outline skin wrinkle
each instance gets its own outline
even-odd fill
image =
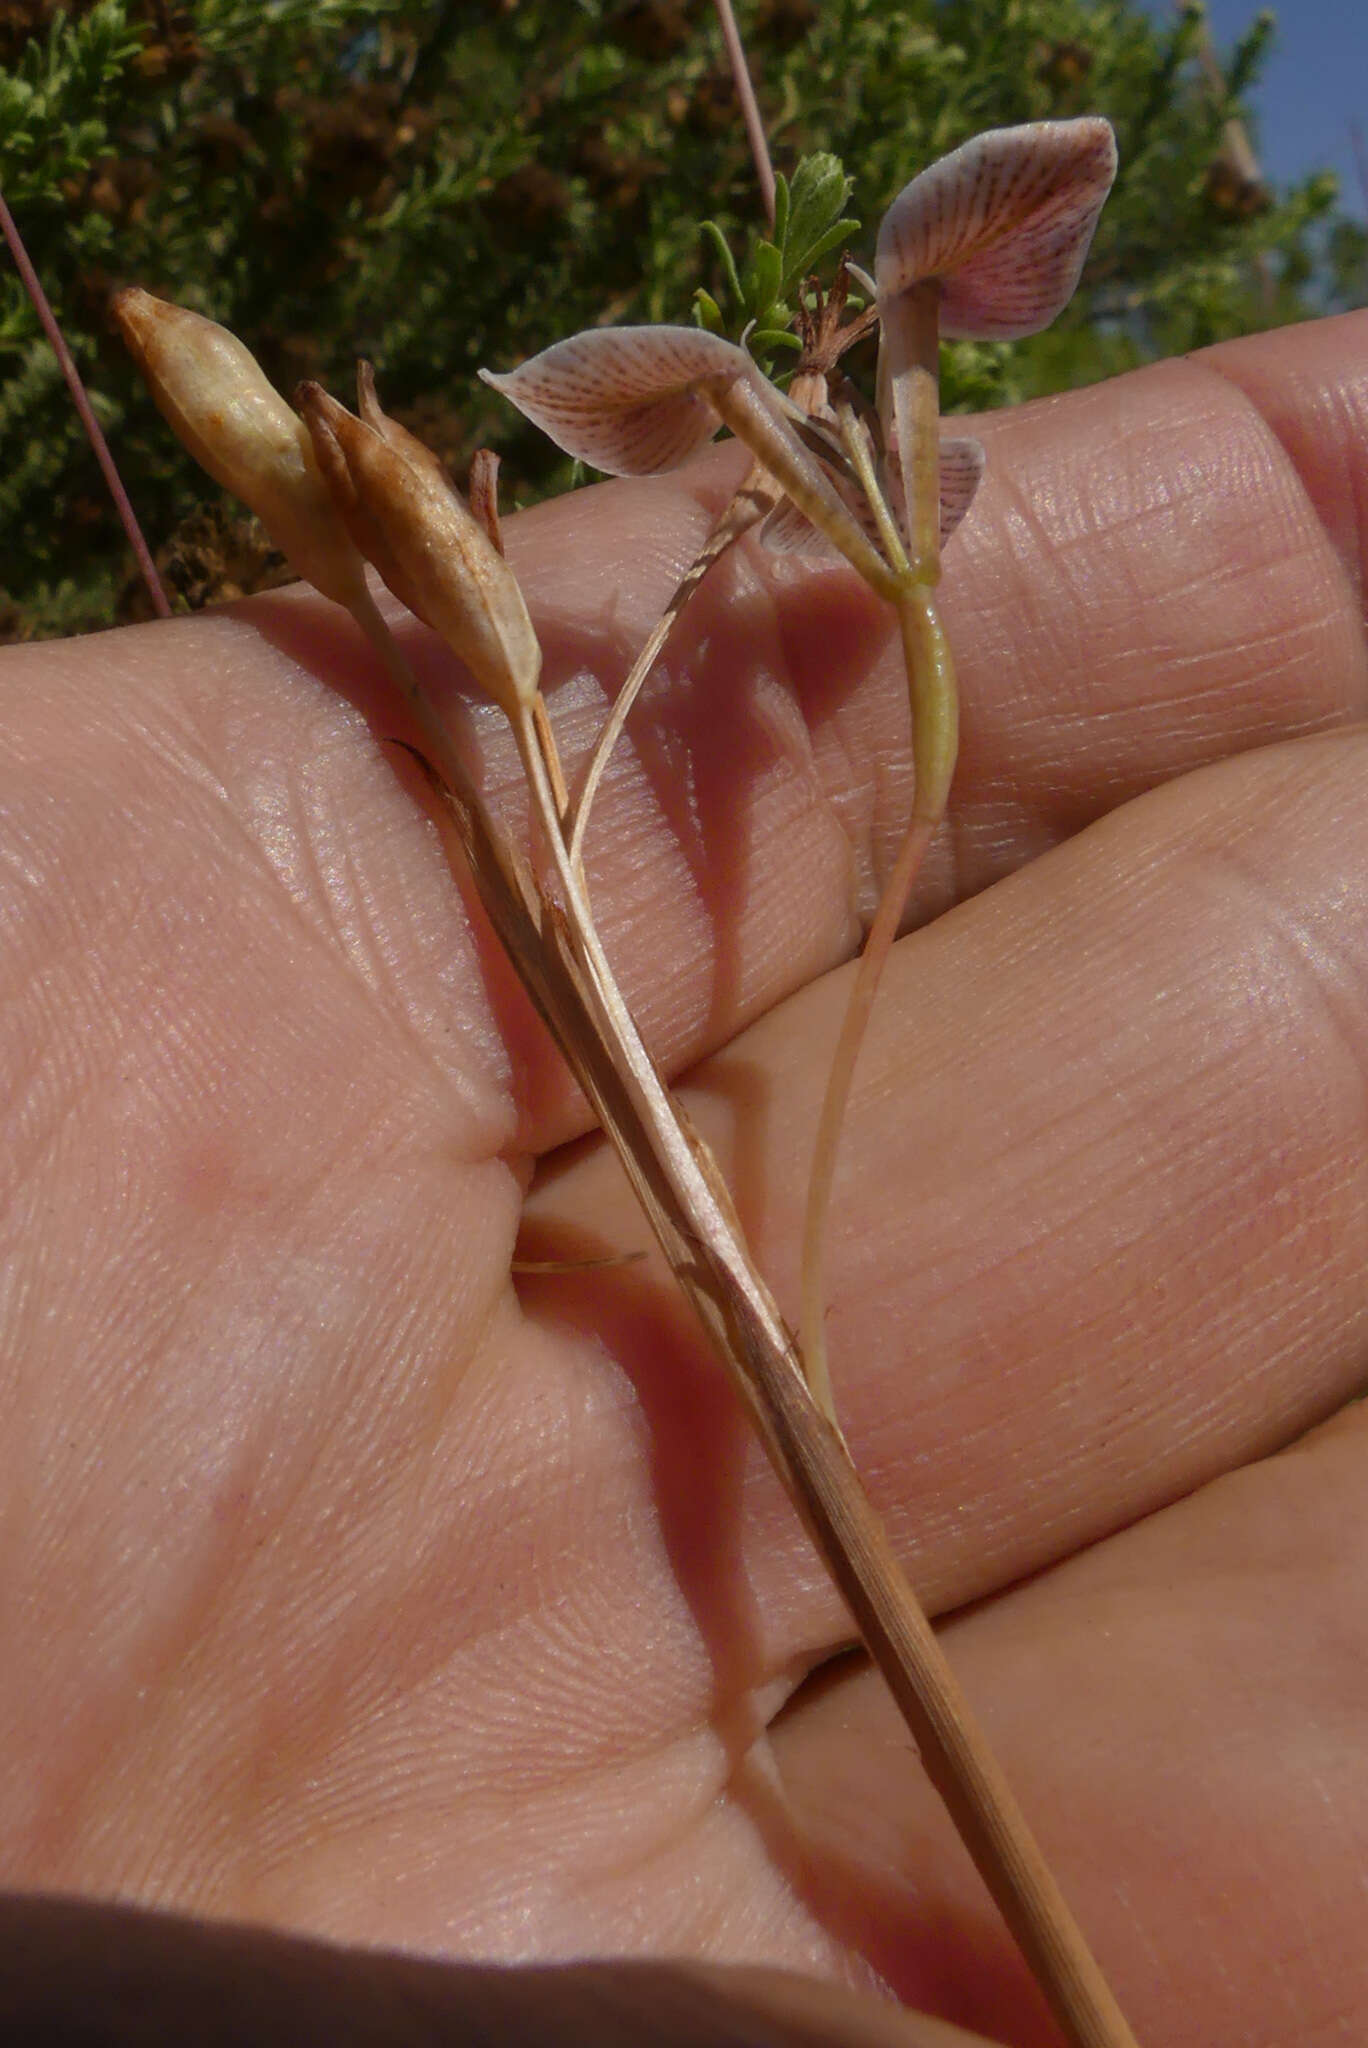
[[[1074,677],[1074,703],[1055,692],[1042,716],[1058,719],[1065,708],[1079,719],[1092,719],[1098,684],[1082,651],[1099,608],[1116,605],[1115,584],[1123,576],[1123,615],[1143,617],[1146,631],[1160,642],[1137,673],[1132,652],[1126,665],[1137,678],[1126,701],[1107,715],[1128,718],[1140,707],[1150,718],[1165,708],[1166,698],[1154,696],[1148,677],[1163,674],[1165,622],[1194,590],[1204,595],[1213,587],[1210,573],[1182,580],[1187,557],[1175,524],[1178,511],[1193,500],[1176,496],[1161,477],[1158,484],[1143,472],[1138,505],[1135,467],[1124,438],[1110,443],[1070,484],[1068,499],[1007,484],[1013,499],[1013,521],[1026,538],[1016,551],[1023,567],[1042,557],[1053,565],[1053,581],[1040,586],[1032,574],[1033,610],[1047,632],[1062,692]],[[1184,389],[1181,369],[1166,380],[1184,400],[1178,421],[1164,426],[1163,449],[1184,447],[1190,433],[1188,420],[1206,410]],[[1153,571],[1145,551],[1126,539],[1128,528],[1138,523],[1157,536],[1162,592],[1156,609]],[[1165,635],[1170,647],[1182,637],[1176,626]],[[1079,622],[1067,638],[1060,618]],[[1191,656],[1194,666],[1210,653],[1205,646]],[[1097,501],[1099,487],[1112,506],[1105,512]],[[1228,692],[1228,679],[1210,687]]]
[[[501,1116],[492,1115],[485,1090],[470,1083],[429,1029],[425,1031],[400,997],[399,982],[384,951],[366,947],[366,933],[348,913],[347,906],[364,906],[367,862],[358,862],[355,839],[348,829],[337,829],[308,774],[291,782],[288,792],[293,818],[286,827],[297,857],[288,869],[272,848],[272,834],[243,822],[239,841],[264,879],[285,897],[289,914],[312,945],[334,943],[352,969],[351,982],[365,988],[374,1006],[377,1027],[397,1016],[405,1025],[411,1045],[419,1051],[447,1101],[459,1100],[472,1126],[485,1132],[484,1148],[471,1163],[486,1163],[502,1158],[512,1136],[512,1107],[507,1103]],[[346,889],[339,880],[344,873],[357,879],[358,888]],[[476,1025],[482,1049],[489,1044],[491,1033]],[[314,890],[300,886],[300,876],[312,877]],[[378,928],[373,914],[365,922],[373,936]],[[247,815],[254,821],[260,815],[254,802]],[[377,961],[386,972],[375,971]]]
[[[1278,439],[1304,490],[1318,510],[1321,523],[1360,606],[1365,592],[1360,537],[1368,528],[1368,495],[1363,486],[1363,464],[1348,455],[1368,414],[1368,380],[1347,378],[1342,364],[1335,366],[1329,386],[1306,365],[1300,365],[1293,379],[1271,380],[1262,336],[1244,350],[1223,343],[1201,353],[1201,364],[1237,389],[1255,411],[1266,430]],[[1333,347],[1343,321],[1318,322],[1313,361],[1318,362],[1322,347]],[[1328,459],[1336,464],[1332,477],[1321,467]],[[1301,415],[1298,419],[1288,401],[1294,397]]]
[[[1208,848],[1207,860],[1235,878],[1251,907],[1265,899],[1264,922],[1270,949],[1275,948],[1280,966],[1292,970],[1298,1001],[1284,1006],[1297,1017],[1296,1042],[1301,1057],[1312,1031],[1307,1014],[1306,996],[1314,998],[1314,1010],[1326,1029],[1316,1033],[1318,1058],[1323,1040],[1328,1039],[1330,1049],[1341,1056],[1340,1065],[1357,1081],[1358,1121],[1361,1141],[1368,1147],[1368,1048],[1355,1048],[1351,1008],[1343,988],[1333,985],[1344,980],[1342,953],[1337,963],[1341,971],[1333,975],[1323,971],[1327,962],[1335,957],[1324,938],[1315,937],[1287,906],[1266,901],[1266,885],[1261,893],[1258,876],[1241,860],[1238,845]]]
[[[277,1499],[272,1512],[277,1529],[282,1527],[295,1510],[295,1505],[313,1484],[314,1471],[329,1453],[328,1435],[313,1441],[313,1452],[299,1473],[289,1497]],[[206,1616],[201,1595],[191,1586],[184,1594],[181,1605],[186,1633],[201,1629]],[[230,1579],[221,1586],[221,1597],[228,1600],[233,1594],[233,1584]],[[243,1563],[257,1563],[253,1552],[246,1552]],[[342,1412],[335,1427],[344,1427],[349,1418]],[[328,1170],[331,1176],[337,1171],[335,1162]],[[360,1343],[360,1335],[354,1335],[354,1347]],[[225,1535],[225,1540],[232,1537],[230,1529]]]
[[[1361,526],[1357,535],[1361,547],[1343,551],[1336,547],[1315,505],[1306,480],[1303,458],[1289,436],[1279,431],[1226,364],[1227,343],[1187,360],[1200,370],[1220,380],[1228,391],[1234,392],[1268,446],[1289,488],[1287,497],[1296,501],[1298,519],[1306,534],[1306,553],[1319,557],[1326,586],[1326,615],[1363,613]],[[1359,655],[1356,664],[1360,715],[1368,715],[1368,652],[1361,636],[1353,643]]]
[[[855,1894],[860,1926],[852,1933],[820,1887],[827,1836],[801,1809],[772,1832],[727,1802],[714,1826],[678,1831],[668,1870],[633,1869],[614,1846],[609,1816],[593,1842],[594,1772],[581,1767],[564,1834],[541,1801],[521,1832],[517,1760],[507,1750],[502,1804],[494,1748],[509,1673],[475,1651],[450,1687],[423,1679],[430,1662],[539,1591],[547,1604],[547,1662],[536,1641],[513,1676],[529,1696],[529,1722],[558,1728],[576,1767],[588,1765],[574,1725],[601,1734],[614,1709],[642,1714],[642,1740],[664,1759],[651,1820],[669,1819],[684,1728],[697,1725],[700,1705],[741,1697],[749,1672],[799,1669],[846,1635],[841,1616],[771,1480],[748,1453],[651,1269],[536,1284],[524,1323],[503,1293],[505,1249],[487,1220],[489,1182],[456,1182],[416,1227],[442,1170],[436,1147],[417,1148],[408,1207],[395,1185],[365,1185],[371,1155],[355,1131],[371,1117],[402,1132],[446,1116],[405,1032],[359,995],[359,977],[343,964],[322,983],[274,899],[263,904],[280,949],[277,987],[299,1020],[300,1043],[271,1039],[272,1086],[245,1070],[225,1077],[226,1101],[257,1176],[270,1177],[274,1145],[309,1144],[329,1115],[328,1063],[358,1079],[336,1185],[297,1221],[300,1238],[269,1246],[305,1283],[320,1242],[337,1247],[341,1277],[358,1264],[345,1217],[359,1204],[368,1232],[389,1211],[394,1231],[370,1241],[356,1280],[369,1291],[363,1330],[311,1330],[297,1317],[278,1351],[235,1345],[231,1328],[201,1356],[150,1359],[157,1376],[95,1401],[65,1328],[56,1351],[41,1355],[45,1420],[89,1447],[89,1486],[41,1571],[12,1543],[4,1545],[6,1600],[34,1604],[10,1638],[18,1648],[0,1692],[9,1781],[59,1757],[70,1789],[118,1770],[122,1799],[101,1810],[99,1838],[73,1839],[62,1875],[75,1886],[192,1895],[210,1911],[250,1899],[259,1858],[271,1892],[256,1894],[276,1922],[300,1927],[325,1919],[369,1940],[457,1951],[479,1925],[483,1871],[462,1864],[462,1773],[486,1761],[490,1771],[485,1816],[500,1832],[501,1890],[526,1950],[557,1946],[583,1925],[581,1898],[594,1888],[602,1855],[619,1890],[596,1893],[596,1938],[613,1938],[612,1908],[631,1906],[631,1938],[648,1945],[655,1929],[734,1927],[750,1952],[777,1960],[808,1960],[821,1928],[827,1958],[870,1959],[915,1971],[928,1917],[952,1888],[899,1799],[919,1783],[905,1740],[868,1737],[861,1724],[840,1752],[813,1756],[808,1786],[835,1798],[850,1766],[878,1752],[884,1768],[864,1797],[896,1849],[894,1910],[883,1916],[879,1873]],[[1341,732],[1304,749],[1249,752],[1254,734],[1339,722],[1359,681],[1291,578],[1270,583],[1297,643],[1286,677],[1232,681],[1228,702],[1214,696],[1215,653],[1185,679],[1208,717],[1175,739],[1173,707],[1127,711],[1135,683],[1113,665],[1126,618],[1124,578],[1113,584],[1088,696],[1110,731],[1089,733],[1067,764],[1056,758],[1074,729],[1060,720],[1040,748],[1053,794],[1039,836],[1059,839],[1109,792],[1147,780],[1162,786],[922,934],[901,955],[879,1053],[887,1082],[855,1137],[851,1228],[877,1262],[887,1332],[847,1327],[848,1376],[841,1401],[905,1551],[933,1598],[1005,1584],[1059,1551],[1064,1518],[1084,1541],[1193,1475],[1251,1455],[1321,1406],[1346,1397],[1364,1356],[1354,1239],[1359,1099],[1334,1049],[1318,1065],[1273,1067],[1278,1041],[1226,1078],[1204,1113],[1179,1087],[1170,1095],[1161,1048],[1169,1047],[1175,1080],[1219,1053],[1229,1014],[1255,1034],[1259,1015],[1238,1010],[1243,958],[1257,980],[1258,947],[1240,895],[1193,903],[1193,862],[1234,837],[1252,876],[1265,860],[1269,890],[1313,936],[1337,925],[1352,961],[1364,920],[1359,916],[1365,743]],[[1299,1708],[1300,1672],[1287,1661],[1314,1606],[1315,1583],[1305,1575],[1274,1591],[1294,1627],[1272,1645],[1267,1614],[1250,1617],[1250,1646],[1220,1634],[1226,1581],[1198,1582],[1205,1496],[1169,1558],[1146,1551],[1143,1608],[1075,1600],[1059,1575],[990,1600],[973,1621],[980,1692],[995,1703],[998,1727],[1029,1705],[1055,1776],[1035,1781],[1029,1803],[1056,1829],[1069,1890],[1090,1913],[1106,1912],[1117,1855],[1130,1877],[1132,1821],[1153,1814],[1153,1836],[1194,1850],[1187,1878],[1139,1860],[1121,1928],[1102,1929],[1128,1971],[1140,2039],[1203,2048],[1279,2022],[1261,2016],[1260,1913],[1271,1950],[1276,1906],[1243,1890],[1210,1838],[1185,1839],[1182,1781],[1145,1785],[1139,1760],[1167,1741],[1201,1784],[1203,1727],[1270,1692]],[[1021,1107],[1030,1062],[1059,1071],[1033,1104],[1043,1129],[1069,1092],[1104,1105],[1104,1083],[1137,1096],[1140,1131],[1190,1155],[1189,1201],[1213,1185],[1207,1270],[1196,1215],[1172,1187],[1171,1263],[1149,1295],[1120,1273],[1112,1302],[1114,1357],[1099,1345],[1109,1306],[1096,1292],[1078,1296],[1075,1349],[1041,1263],[1038,1328],[1002,1328],[1000,1364],[981,1339],[971,1373],[935,1293],[934,1245],[925,1245],[929,1285],[901,1264],[908,1232],[955,1231],[985,1271],[1039,1220],[1019,1194],[1013,1214],[999,1207],[976,1162],[993,1161],[992,1131]],[[166,1553],[194,1553],[206,1521],[233,1510],[221,1493],[195,1493],[218,1440],[265,1458],[268,1483],[289,1480],[319,1407],[336,1418],[310,1494],[226,1612],[207,1601],[206,1635],[181,1705],[137,1743],[137,1704],[120,1720],[79,1667],[108,1621],[99,1571],[133,1615],[154,1563],[138,1547],[150,1533]],[[801,1084],[816,1069],[842,986],[838,977],[781,1002],[784,964],[737,922],[747,977],[739,1003],[770,1010],[745,1030],[744,1008],[712,1022],[731,1042],[726,1087],[717,1090],[710,1129],[754,1111],[764,1145],[752,1161],[750,1201],[763,1211],[764,1255],[782,1268],[787,1184],[802,1152]],[[1031,670],[1006,666],[1013,653],[1011,609],[1004,584],[987,623],[975,617],[956,569],[981,708],[976,762],[961,794],[976,869],[964,871],[965,889],[984,874],[972,835],[986,779],[1003,864],[1021,866],[1040,839],[1020,799],[1008,836],[997,756],[1011,756],[1023,717],[1056,687],[1047,659]],[[254,713],[248,648],[289,609],[306,665],[333,660],[338,641],[304,602],[247,607],[205,645],[232,645],[234,684],[250,713],[239,720],[253,752],[299,761],[320,739],[317,717],[293,716],[276,655]],[[542,524],[548,574],[566,591],[596,536],[607,569],[634,574],[633,521],[642,529],[640,554],[675,547],[671,499],[634,500],[619,523],[615,498],[591,498]],[[769,887],[818,926],[803,975],[826,944],[839,950],[841,905],[815,902],[818,834],[795,841],[788,799],[744,811],[747,879],[761,899]],[[407,850],[364,870],[393,891],[396,943],[433,1015],[444,993],[466,1018],[484,1014],[486,991],[453,976],[427,926],[409,931],[404,894],[425,886],[431,841],[395,793],[395,837]],[[962,1976],[1016,2024],[995,1935],[972,1899],[953,1904],[939,1932],[941,1993]],[[640,1225],[593,1154],[553,1160],[573,1226],[598,1248],[641,1241]],[[1280,1851],[1278,1730],[1241,1736],[1236,1864],[1254,1846],[1261,1816]],[[828,615],[867,659],[833,656],[850,688],[844,747],[894,688],[891,669],[872,672],[867,630],[830,582]],[[1103,414],[1061,403],[1034,452],[1022,422],[1000,423],[1012,462],[1080,460],[1096,445]],[[1189,1592],[1209,1650],[1166,1727],[1175,1688],[1156,1683],[1167,1602]],[[137,933],[95,926],[110,1024],[137,1020],[146,1001]],[[492,1267],[504,1305],[477,1371],[457,1381],[462,1290]],[[649,897],[635,899],[620,928],[642,978],[666,984],[675,924]],[[584,1497],[550,1482],[539,1504],[534,1472],[555,1455],[558,1401],[602,1388],[578,1418],[574,1455],[589,1464]],[[243,991],[206,947],[204,1016],[217,1031],[257,1032],[262,984]],[[123,1218],[102,1210],[82,1218],[80,1240],[55,1209],[50,1287],[102,1246],[118,1250]],[[1125,1126],[1112,1125],[1119,1218],[1098,1175],[1095,1249],[1136,1218],[1128,1204],[1141,1181]],[[1325,1953],[1342,1971],[1356,1955],[1350,1868],[1325,1873]],[[157,635],[134,636],[128,687],[175,697],[172,653]],[[677,1012],[689,1021],[664,1047],[694,1100],[711,1088],[689,992]],[[1230,1899],[1236,1922],[1210,1912],[1211,1979],[1191,1957],[1192,1889],[1209,1864],[1212,1897]],[[1291,2002],[1310,1970],[1280,1941],[1274,1997],[1287,2005],[1278,2048],[1302,2048]],[[1353,1725],[1350,1681],[1363,1668],[1355,1585],[1337,1581],[1345,1634],[1344,1725]],[[533,1474],[517,1507],[532,1523],[525,1543],[490,1518],[502,1475]],[[638,1549],[601,1506],[633,1474],[633,1499],[656,1540]],[[1336,1541],[1357,1551],[1361,1459],[1333,1496]],[[708,1590],[729,1566],[754,1592],[759,1625],[737,1603],[724,1631]],[[530,1059],[537,1113],[526,1115],[528,1152],[567,1122]],[[1354,1811],[1352,1758],[1314,1759],[1318,1788],[1339,1781],[1342,1812]],[[351,736],[334,756],[343,803],[349,758],[376,759],[374,736],[347,717]],[[573,1512],[604,1514],[603,1543],[591,1557],[567,1544]],[[113,809],[86,842],[96,868],[129,841]],[[568,596],[562,613],[568,665],[578,675],[591,639]],[[1033,1407],[1021,1351],[1036,1348],[1062,1383],[1052,1404],[1047,1380]],[[38,799],[60,808],[62,750],[50,745],[39,764]],[[83,1186],[100,1185],[99,1119],[72,1161]],[[1255,1531],[1266,1474],[1221,1512]],[[1128,1965],[1148,1959],[1125,1927],[1163,1928],[1154,1949],[1168,1960],[1168,1973]],[[1254,507],[1239,507],[1251,534],[1251,578],[1264,578],[1266,531]],[[98,675],[97,649],[50,652],[52,663],[88,680]],[[644,1637],[660,1663],[634,1697],[623,1681]],[[918,1357],[947,1362],[945,1399],[924,1401]],[[169,1227],[147,1284],[159,1291],[176,1283]],[[580,1650],[568,1725],[555,1722],[558,1680]],[[1180,785],[1174,779],[1206,751],[1243,757]],[[541,1588],[518,1576],[520,1550],[553,1559]],[[193,850],[213,818],[165,819],[168,838],[183,832]],[[140,1481],[178,1490],[159,1524]],[[1058,1196],[1081,1227],[1089,1222],[1059,1162]],[[605,815],[603,904],[611,910],[612,808]],[[4,801],[27,806],[34,786],[6,769]],[[423,1296],[428,1334],[399,1305],[406,1283]],[[1153,1428],[1120,1451],[1142,1393]],[[928,1182],[948,1182],[958,1216],[931,1209]],[[368,1713],[387,1674],[383,1730],[372,1748]],[[249,1276],[260,1245],[239,1240],[234,1287]],[[1161,1513],[1128,1536],[1095,1543],[1094,1558],[1161,1526]],[[663,1641],[645,1617],[664,1603],[678,1632]],[[7,1875],[14,1877],[13,1797],[6,1795]],[[495,1730],[483,1758],[472,1754],[468,1726]],[[1020,1423],[1001,1405],[1005,1382],[1021,1387]],[[61,847],[90,919],[74,842]],[[1286,1120],[1323,1148],[1288,1150]],[[157,871],[172,894],[199,869]],[[40,1853],[18,1871],[25,1882],[52,1870]],[[1099,1698],[1090,1688],[1111,1665],[1117,1690]],[[163,792],[139,788],[128,824]],[[792,1732],[811,1703],[800,1699],[779,1724]],[[43,708],[11,704],[25,733]],[[118,787],[120,748],[105,748],[108,779]],[[979,1290],[979,1330],[992,1314],[991,1286]],[[444,1254],[461,1268],[449,1292],[440,1277]],[[1062,1036],[1049,1020],[1061,1008],[1078,1028]],[[609,1633],[599,1693],[596,1633]],[[97,784],[95,751],[86,753],[83,787]],[[725,665],[713,734],[724,732]],[[1303,1232],[1289,1244],[1288,1193]],[[1173,458],[1161,437],[1154,458],[1165,475]],[[1289,1002],[1304,970],[1283,969]],[[10,1443],[22,1494],[24,1449]],[[624,1397],[628,1378],[640,1379],[636,1408]],[[272,1382],[291,1402],[277,1420]],[[696,1916],[678,1914],[682,1896],[700,1901]],[[1153,1044],[1135,1021],[1152,1012]]]
[[[873,806],[850,803],[862,785],[856,755],[847,743],[843,721],[835,717],[824,721],[819,734],[801,717],[792,726],[795,768],[813,813],[830,827],[825,837],[832,853],[845,867],[849,907],[848,925],[837,941],[841,955],[848,957],[858,948],[867,916],[877,902],[882,878],[875,874]],[[759,542],[742,541],[754,571],[757,560],[771,573],[755,576],[756,589],[768,608],[771,636],[783,653],[785,675],[793,676],[798,669],[786,611],[779,601],[784,585],[775,574]],[[824,772],[819,769],[819,746]]]

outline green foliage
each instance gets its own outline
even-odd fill
[[[0,134],[5,137],[5,188],[10,207],[23,209],[60,191],[65,182],[85,171],[109,142],[122,79],[139,48],[139,38],[132,32],[122,0],[100,0],[85,19],[60,29],[50,40],[30,39],[15,70],[0,75]]]
[[[844,213],[853,183],[834,154],[818,152],[800,159],[791,185],[782,172],[776,175],[775,219],[771,237],[757,235],[743,275],[739,270],[722,230],[712,221],[702,222],[702,231],[719,262],[733,319],[758,361],[768,362],[776,350],[798,349],[798,340],[790,326],[795,310],[792,302],[800,285],[830,253],[845,250],[859,231],[860,223]],[[728,334],[729,325],[717,301],[704,287],[695,289],[693,310],[699,324],[718,334]]]
[[[8,30],[9,74],[0,78],[0,180],[115,440],[120,464],[153,540],[163,540],[211,496],[139,389],[103,311],[111,288],[133,281],[210,313],[239,331],[283,389],[309,374],[345,394],[358,352],[377,362],[384,399],[459,468],[480,440],[500,448],[515,502],[564,487],[570,466],[475,379],[592,322],[701,318],[773,352],[801,277],[825,260],[848,203],[867,226],[852,252],[868,262],[877,220],[893,192],[935,156],[989,125],[1100,110],[1116,124],[1123,167],[1078,298],[1054,330],[1010,349],[958,343],[945,352],[948,405],[989,406],[1087,380],[1206,341],[1364,297],[1363,236],[1335,215],[1333,184],[1317,178],[1274,198],[1232,164],[1226,123],[1244,114],[1268,32],[1262,17],[1224,61],[1226,85],[1214,86],[1200,64],[1198,11],[1159,24],[1133,0],[748,0],[739,9],[778,169],[790,177],[772,235],[760,221],[753,173],[712,11],[694,0],[205,0],[179,16],[162,0],[42,0],[33,13],[57,13],[41,35]],[[123,546],[26,300],[10,274],[0,275],[0,506],[11,631],[64,630],[101,620],[127,571]]]

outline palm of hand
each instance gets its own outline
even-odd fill
[[[801,1684],[848,1641],[848,1623],[658,1266],[510,1280],[526,1183],[531,1257],[635,1250],[647,1236],[609,1156],[573,1139],[577,1107],[510,977],[452,889],[400,762],[290,657],[366,696],[346,628],[293,596],[225,618],[12,656],[5,767],[6,1399],[3,1718],[9,1882],[152,1899],[364,1939],[511,1958],[590,1952],[689,1953],[888,1978],[903,1997],[1027,2046],[1053,2038],[877,1687],[853,1659]],[[927,874],[925,908],[975,899],[899,950],[845,1143],[832,1352],[847,1433],[933,1610],[984,1602],[951,1626],[954,1657],[1142,2039],[1312,2042],[1368,2016],[1368,1971],[1348,1934],[1368,1862],[1368,1812],[1350,1716],[1362,1651],[1364,1426],[1351,1409],[1292,1455],[1259,1464],[1362,1385],[1362,1063],[1368,1020],[1357,788],[1368,665],[1355,606],[1351,474],[1365,441],[1363,393],[1344,369],[1353,322],[1254,343],[998,424],[982,518],[952,555],[948,604],[970,711],[953,849]],[[875,867],[907,796],[896,687],[879,617],[839,571],[764,581],[750,559],[721,570],[677,642],[655,725],[604,796],[596,895],[629,998],[733,1175],[762,1260],[790,1311],[806,1148],[853,929],[847,834]],[[622,666],[705,523],[697,497],[651,484],[534,514],[516,537],[553,677]],[[570,683],[552,709],[582,743],[598,700]],[[722,454],[694,487],[715,508],[732,475]],[[490,776],[512,777],[490,727]]]

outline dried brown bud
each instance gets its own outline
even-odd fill
[[[470,513],[435,456],[380,408],[364,368],[360,384],[366,419],[358,419],[314,382],[301,385],[296,398],[312,438],[319,465],[351,538],[396,595],[446,642],[510,719],[520,717],[537,697],[541,654],[519,587],[510,569]]]
[[[245,345],[224,328],[198,314],[131,287],[116,294],[111,306],[128,346],[158,406],[184,446],[211,476],[255,511],[296,572],[330,598],[350,609],[366,598],[364,566],[337,513],[319,471],[306,428],[266,378]]]

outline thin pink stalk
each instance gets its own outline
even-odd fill
[[[743,44],[730,0],[714,0],[715,9],[720,23],[769,227],[773,229],[775,222],[775,179],[764,126],[748,68]]]
[[[810,1169],[810,1195],[803,1236],[800,1348],[811,1389],[822,1409],[834,1420],[835,1410],[825,1335],[827,1213],[840,1140],[856,1067],[875,1000],[908,897],[937,821],[915,815],[908,826],[895,866],[887,882],[857,968],[826,1085]]]
[[[157,615],[165,619],[173,613],[141,529],[76,366],[4,197],[0,192],[0,226],[18,272],[61,369],[83,427],[95,455]]]

